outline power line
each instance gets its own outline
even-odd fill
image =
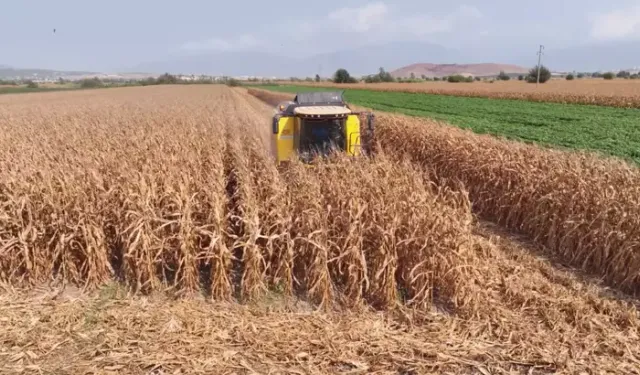
[[[541,44],[538,53],[538,59],[537,74],[537,78],[536,87],[538,87],[540,79],[541,62],[544,48],[543,44],[542,46]]]

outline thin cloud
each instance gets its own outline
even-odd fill
[[[375,2],[356,8],[342,8],[332,12],[328,15],[328,19],[336,23],[345,31],[366,32],[383,23],[388,14],[388,8],[386,4],[382,2]]]
[[[283,36],[278,44],[268,43],[250,34],[227,38],[217,37],[185,43],[180,48],[182,52],[223,51],[239,51],[260,48],[276,48],[288,42],[297,43],[299,53],[312,45],[312,51],[316,52],[324,48],[328,50],[335,49],[335,43],[328,44],[336,38],[344,38],[342,46],[369,43],[388,42],[398,40],[424,39],[432,36],[455,32],[464,29],[469,29],[475,20],[481,19],[483,15],[478,8],[468,5],[457,6],[447,13],[438,15],[421,12],[415,12],[407,14],[407,10],[391,2],[377,0],[358,7],[345,7],[328,11],[325,16],[318,19],[309,20],[301,19],[283,24],[276,25],[272,30],[276,29]]]
[[[461,5],[447,14],[439,16],[422,13],[408,15],[400,13],[396,8],[381,1],[377,1],[358,7],[346,7],[330,12],[324,20],[313,22],[304,22],[304,28],[298,32],[298,39],[315,36],[329,30],[357,34],[366,34],[367,38],[382,38],[387,39],[399,37],[422,37],[434,34],[452,32],[472,21],[484,17],[479,9],[469,5]]]
[[[399,19],[395,21],[399,27],[407,33],[416,36],[426,36],[431,34],[451,32],[456,31],[457,28],[464,27],[470,22],[483,18],[482,13],[475,7],[467,5],[461,5],[452,12],[441,17],[437,17],[426,14],[420,14],[403,19]]]
[[[640,6],[635,6],[629,9],[622,9],[616,10],[603,14],[594,16],[592,20],[591,29],[591,35],[594,39],[602,41],[607,40],[616,40],[640,37]]]
[[[221,38],[217,37],[211,38],[205,40],[188,42],[183,45],[181,49],[188,51],[237,51],[255,48],[261,44],[257,38],[249,34],[244,34],[239,36],[230,38]]]

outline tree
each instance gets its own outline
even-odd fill
[[[415,74],[416,73],[411,72],[410,77],[413,81],[416,77]]]
[[[523,81],[524,80],[524,76],[523,75],[519,75],[518,78],[519,81]]]
[[[566,80],[574,80],[574,78],[575,78],[573,74],[569,74],[566,76]]]
[[[35,82],[31,80],[29,80],[25,83],[27,83],[26,87],[31,89],[35,89],[39,87],[39,85]]]
[[[336,83],[354,83],[357,81],[352,77],[350,76],[349,72],[345,69],[341,68],[336,71],[334,75],[333,82]]]
[[[155,85],[157,84],[156,79],[153,77],[149,77],[141,81],[140,82],[140,83],[142,86]]]
[[[461,75],[452,75],[448,77],[447,76],[447,81],[451,83],[467,82],[467,78]]]
[[[168,73],[166,73],[162,75],[156,80],[157,84],[174,84],[178,83],[178,81],[177,77],[172,75]]]
[[[629,78],[631,74],[629,72],[625,71],[621,71],[617,73],[616,77],[621,78]]]
[[[379,73],[380,81],[383,82],[394,82],[395,80],[388,71],[387,73],[383,67],[380,67],[379,69]]]
[[[226,81],[226,85],[232,87],[237,87],[242,85],[242,83],[238,80],[234,78],[227,78]]]
[[[580,78],[584,78],[585,75],[582,73],[578,73],[577,76],[577,78],[582,79]]]
[[[500,71],[499,75],[496,77],[500,80],[506,81],[510,80],[510,76],[505,73],[504,71]]]
[[[316,74],[315,77],[315,82],[320,82],[320,78],[319,74]]]
[[[602,78],[606,80],[613,80],[615,77],[614,73],[610,72],[605,72],[607,73],[602,74]]]
[[[551,79],[551,71],[543,65],[541,65],[539,70],[540,72],[540,78],[539,82],[544,83]],[[528,75],[527,78],[527,82],[531,83],[535,83],[537,82],[538,72],[538,65],[530,70]]]
[[[372,75],[369,75],[364,78],[364,82],[367,83],[377,83],[381,82],[380,76],[376,74]]]
[[[387,72],[381,67],[379,70],[378,74],[374,74],[364,77],[364,82],[367,83],[394,82],[395,80],[391,74]],[[412,79],[416,77],[412,74]]]
[[[97,77],[95,77],[90,79],[88,78],[84,79],[80,81],[80,87],[83,88],[99,88],[104,86],[104,83]]]

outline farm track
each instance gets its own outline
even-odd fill
[[[138,88],[81,94],[69,93],[4,99],[0,112],[1,150],[0,275],[4,283],[0,313],[0,359],[6,371],[73,373],[80,371],[113,371],[122,373],[175,372],[267,372],[338,373],[352,370],[383,373],[481,373],[572,373],[601,370],[616,373],[638,373],[640,353],[637,309],[634,304],[535,255],[513,238],[497,238],[495,230],[477,227],[471,214],[471,203],[460,185],[447,187],[430,182],[434,175],[408,159],[383,154],[375,160],[338,160],[309,168],[296,163],[284,175],[275,169],[267,148],[270,108],[241,90],[208,86]],[[40,289],[55,274],[59,279],[99,292]],[[148,296],[126,296],[132,289]]]

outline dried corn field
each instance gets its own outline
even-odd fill
[[[506,82],[498,81],[492,83],[486,82],[460,83],[436,82],[415,83],[339,84],[341,88],[361,89],[381,91],[395,91],[415,93],[423,93],[469,97],[483,97],[499,99],[512,99],[539,102],[548,102],[568,104],[580,104],[629,108],[640,108],[640,83],[636,80],[626,80],[622,79],[610,81],[599,79],[582,79],[571,81],[553,79],[539,86],[521,81],[514,80]],[[333,83],[312,83],[297,81],[291,84],[322,87],[338,87]]]
[[[640,373],[639,321],[635,301],[606,290],[591,280],[539,256],[538,249],[506,232],[477,223],[471,211],[479,190],[463,180],[453,183],[438,164],[428,165],[393,150],[393,120],[382,119],[383,150],[374,160],[348,160],[341,157],[311,166],[294,163],[287,171],[277,171],[270,156],[269,131],[271,108],[240,89],[217,86],[163,86],[2,97],[0,101],[0,302],[0,372],[47,373],[512,373],[578,373],[582,371]]]
[[[475,212],[484,218],[524,234],[566,262],[603,278],[609,285],[634,295],[640,294],[640,175],[640,169],[624,162],[588,154],[550,150],[480,135],[429,120],[379,113],[376,132],[378,141],[387,154],[413,161],[415,165],[431,170],[434,178],[442,184],[463,184],[468,191]],[[291,96],[252,89],[252,94],[268,102],[274,102]]]

